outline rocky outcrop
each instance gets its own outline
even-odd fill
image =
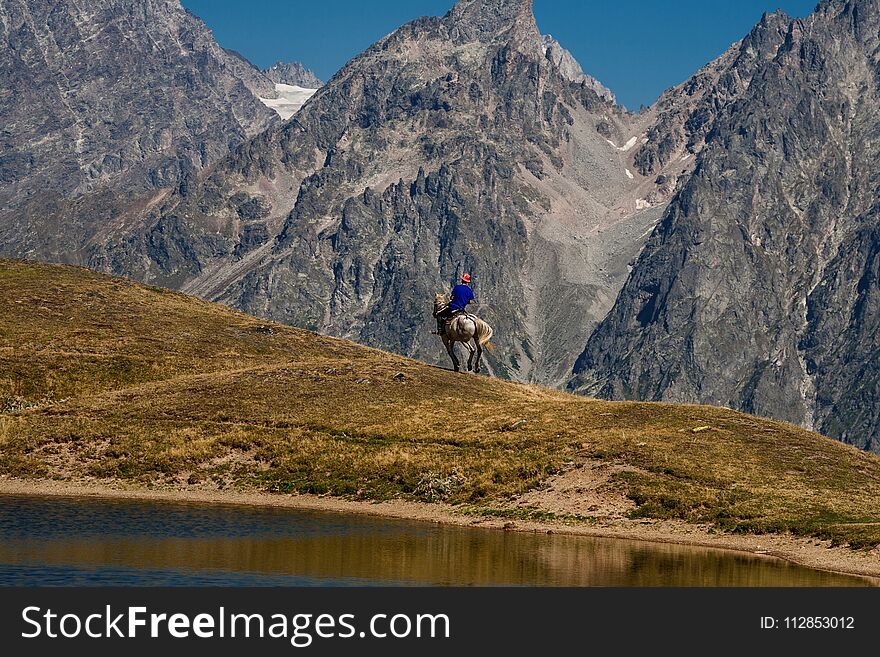
[[[545,56],[556,66],[562,76],[572,82],[579,84],[583,83],[601,98],[612,103],[616,103],[616,99],[612,91],[603,85],[593,77],[585,74],[577,60],[550,35],[543,35],[543,47]]]
[[[656,175],[677,158],[688,158],[701,151],[715,120],[726,107],[737,100],[748,87],[756,71],[769,60],[773,59],[784,41],[789,19],[781,12],[765,14],[753,30],[742,40],[734,44],[721,56],[700,70],[683,83],[664,92],[650,110],[655,117],[647,134],[648,139],[635,151],[634,168],[644,176]]]
[[[255,97],[271,97],[274,92],[274,86],[273,81],[245,57],[236,51],[228,48],[221,48],[225,55],[224,62],[227,69],[249,89]]]
[[[706,141],[692,176],[676,196],[643,251],[608,317],[598,326],[577,363],[571,388],[608,397],[718,404],[799,423],[858,446],[880,453],[880,352],[877,348],[878,278],[878,220],[880,185],[877,168],[880,115],[876,54],[880,41],[880,2],[874,0],[823,1],[813,15],[800,21],[766,16],[749,51],[753,69],[747,87],[734,102],[719,108],[705,131]]]
[[[312,71],[307,69],[300,62],[286,62],[278,61],[263,72],[268,79],[275,83],[302,87],[308,89],[315,89],[320,88],[324,84]]]
[[[219,47],[204,24],[181,7],[178,0],[92,0],[88,2],[56,2],[48,0],[4,0],[0,5],[0,160],[0,254],[83,264],[90,244],[130,225],[143,211],[179,186],[188,186],[200,170],[227,155],[231,147],[263,130],[279,119],[251,91],[273,86],[252,66]]]

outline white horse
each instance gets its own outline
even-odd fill
[[[466,370],[479,373],[483,349],[484,345],[491,350],[492,346],[489,342],[493,334],[493,330],[489,324],[475,316],[464,312],[445,322],[444,331],[441,336],[444,345],[453,363],[455,372],[460,372],[460,363],[455,353],[455,343],[460,342],[470,351]],[[434,307],[434,313],[435,317],[446,309],[449,303],[447,295],[440,293],[435,296]],[[472,339],[475,346],[470,345]],[[476,353],[476,363],[473,362]]]

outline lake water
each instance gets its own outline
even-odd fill
[[[102,585],[351,586],[366,585],[683,586],[870,586],[869,580],[812,570],[780,560],[725,551],[623,540],[500,531],[343,514],[238,506],[0,495],[0,586]]]

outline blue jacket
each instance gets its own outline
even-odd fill
[[[469,303],[475,299],[472,289],[468,285],[460,284],[453,287],[449,308],[454,311],[465,309]]]

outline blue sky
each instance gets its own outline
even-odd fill
[[[550,33],[574,54],[586,72],[596,77],[616,93],[619,101],[631,109],[652,103],[664,89],[682,81],[747,33],[765,11],[781,9],[791,16],[805,16],[813,10],[817,0],[534,0],[534,10],[541,33]],[[300,61],[327,81],[343,64],[372,43],[409,20],[424,15],[442,15],[455,3],[451,0],[189,0],[181,0],[187,8],[206,22],[222,46],[237,50],[263,69],[278,60]]]

